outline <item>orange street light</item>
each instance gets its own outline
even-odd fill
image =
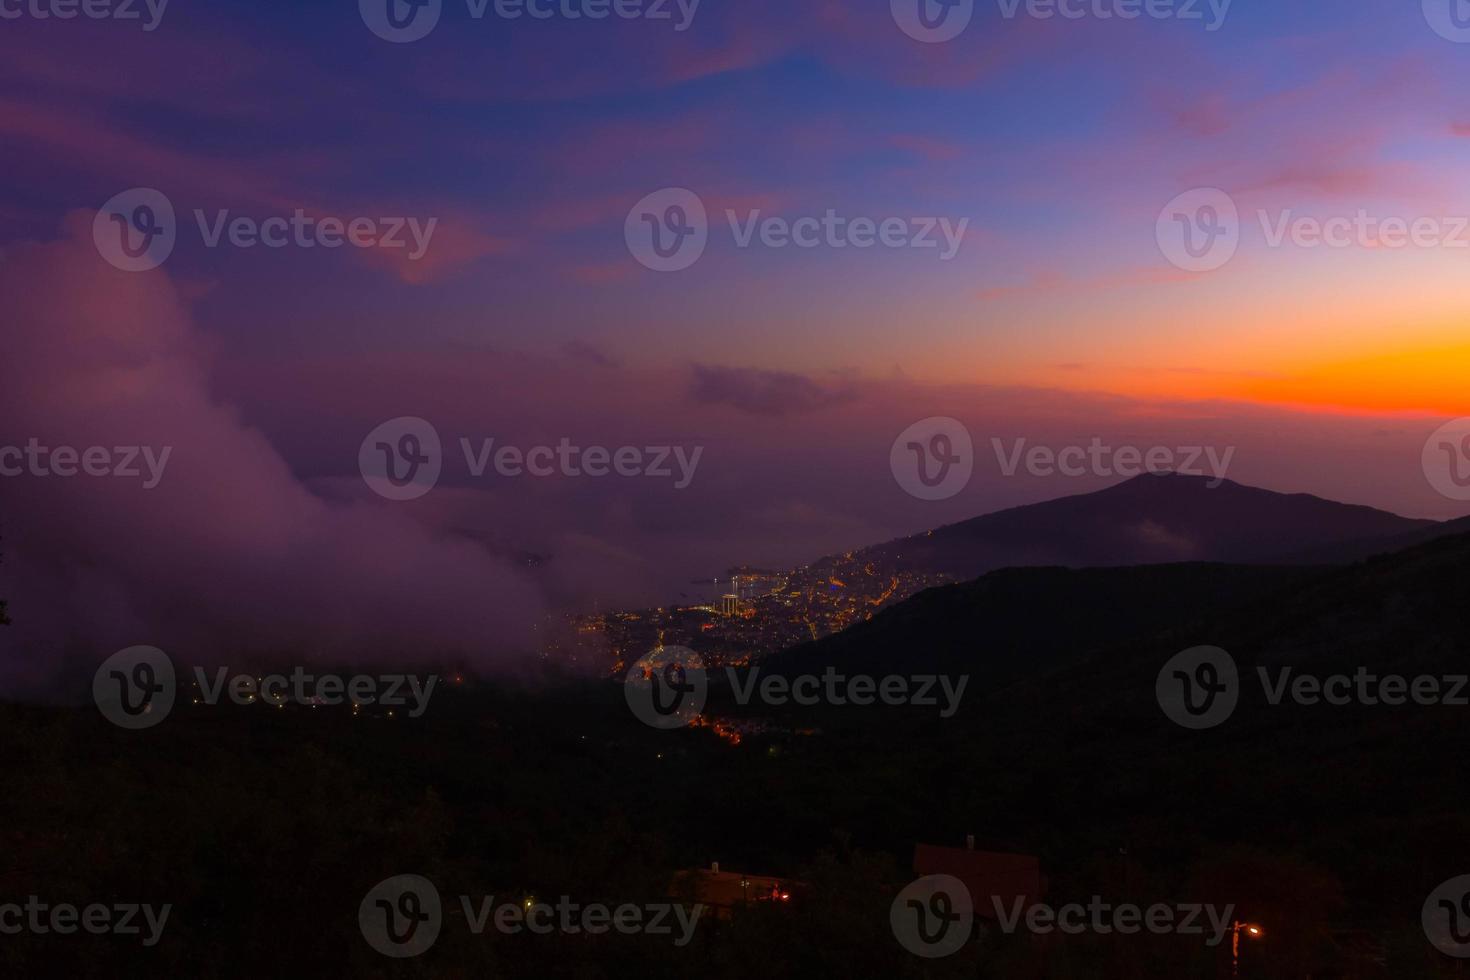
[[[1253,939],[1261,938],[1264,934],[1263,928],[1259,925],[1236,920],[1232,924],[1232,977],[1238,977],[1240,942],[1240,936],[1243,931]]]

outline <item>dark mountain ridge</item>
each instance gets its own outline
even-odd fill
[[[1245,564],[1296,564],[1317,551],[1339,561],[1364,557],[1384,542],[1412,534],[1434,534],[1440,522],[1407,518],[1375,508],[1341,503],[1306,494],[1283,494],[1226,480],[1213,487],[1211,478],[1169,474],[1145,474],[1096,492],[1007,509],[864,549],[858,555],[897,565],[971,578],[999,568],[1029,566],[1090,567],[1197,561]]]

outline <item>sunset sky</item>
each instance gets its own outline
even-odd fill
[[[1220,24],[1204,2],[1201,20],[1006,17],[995,0],[977,2],[969,29],[946,43],[921,43],[900,30],[886,2],[703,0],[684,31],[677,3],[666,20],[475,19],[463,0],[447,0],[433,33],[409,44],[376,37],[353,2],[294,4],[172,0],[155,28],[117,20],[0,19],[0,279],[10,350],[0,371],[8,439],[130,439],[176,445],[180,479],[145,500],[108,499],[83,543],[72,515],[96,488],[45,487],[53,518],[5,533],[11,553],[86,556],[127,579],[137,529],[151,526],[183,551],[148,558],[160,582],[186,580],[224,554],[320,525],[319,505],[563,560],[537,602],[660,600],[677,584],[738,562],[793,563],[1006,506],[1098,488],[1111,481],[1002,479],[982,450],[974,486],[933,506],[904,495],[887,472],[888,444],[926,415],[962,418],[977,438],[1236,445],[1233,480],[1446,519],[1466,511],[1425,484],[1419,454],[1430,431],[1470,409],[1470,45],[1442,37],[1418,2],[1235,0]],[[359,440],[385,418],[429,417],[446,437],[706,444],[703,477],[688,492],[572,481],[487,487],[449,468],[437,494],[395,510],[366,495],[356,467]],[[380,249],[206,247],[193,212],[215,216],[411,217],[437,225],[422,259]],[[737,247],[724,213],[966,222],[960,249]],[[160,268],[131,274],[104,264],[93,244],[92,217],[113,196],[139,186],[161,191],[178,214],[178,245]],[[688,188],[709,209],[709,247],[687,270],[651,272],[632,256],[623,228],[636,202],[664,188]],[[1169,261],[1155,231],[1165,205],[1192,188],[1220,188],[1239,208],[1239,251],[1214,271],[1190,272]],[[1455,241],[1433,246],[1270,244],[1272,222],[1354,216],[1431,220]],[[220,541],[219,512],[237,515],[240,541]]]
[[[1205,21],[1004,18],[997,3],[981,3],[967,32],[947,44],[919,44],[898,31],[884,4],[704,2],[682,33],[673,21],[477,20],[456,0],[427,39],[391,45],[368,31],[350,2],[262,10],[258,4],[174,1],[155,31],[109,22],[6,22],[3,102],[6,239],[52,237],[67,210],[92,208],[130,186],[158,187],[183,211],[437,216],[438,240],[422,262],[375,262],[360,255],[204,249],[190,220],[167,271],[193,295],[200,324],[232,354],[268,358],[466,345],[536,351],[584,342],[626,363],[657,365],[693,360],[816,373],[835,370],[945,382],[1023,384],[1143,395],[1458,414],[1469,409],[1464,313],[1470,248],[1268,248],[1254,214],[1470,215],[1470,49],[1437,36],[1416,3],[1234,3],[1216,31]],[[735,249],[722,214],[726,207],[774,214],[969,218],[967,240],[951,262],[923,250]],[[689,187],[707,201],[716,227],[706,258],[682,275],[653,274],[630,261],[620,230],[631,203],[664,186]],[[1245,224],[1241,250],[1225,269],[1196,276],[1171,267],[1154,242],[1154,218],[1170,197],[1195,186],[1222,187],[1238,200]]]

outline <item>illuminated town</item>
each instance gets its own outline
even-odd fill
[[[707,666],[742,666],[771,653],[832,634],[875,615],[880,610],[925,589],[955,581],[952,576],[907,568],[890,567],[870,552],[851,552],[787,571],[773,571],[742,567],[731,569],[726,578],[717,581],[728,589],[715,600],[702,604],[579,615],[572,618],[573,640],[550,642],[546,655],[584,664],[591,658],[610,674],[620,674],[649,651],[660,646],[685,646],[701,654]]]

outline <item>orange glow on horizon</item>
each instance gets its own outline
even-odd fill
[[[1345,415],[1388,415],[1405,414],[1453,417],[1470,416],[1470,344],[1416,346],[1408,349],[1365,351],[1335,359],[1303,360],[1293,365],[1276,365],[1257,371],[1218,369],[1126,369],[1097,365],[1095,369],[1063,375],[1048,372],[1030,382],[1064,390],[1101,392],[1144,401],[1186,402],[1223,401]],[[1141,409],[1151,415],[1189,417],[1193,409],[1156,405]]]
[[[1391,413],[1410,412],[1458,416],[1470,415],[1470,388],[1466,382],[1470,369],[1470,343],[1449,347],[1431,347],[1370,354],[1346,360],[1318,364],[1279,378],[1256,379],[1241,386],[1241,394],[1251,401],[1292,404],[1357,412]]]

